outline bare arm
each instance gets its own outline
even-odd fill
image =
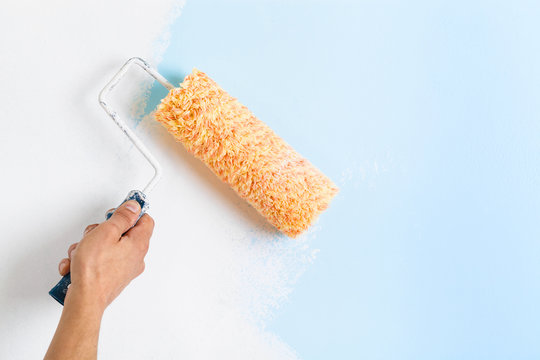
[[[144,271],[144,257],[148,251],[149,241],[155,224],[149,215],[144,215],[133,228],[141,208],[136,201],[128,201],[116,210],[110,219],[102,223],[88,226],[81,241],[72,245],[68,251],[68,258],[62,260],[59,269],[61,276],[71,272],[71,283],[66,296],[64,308],[55,334],[45,356],[45,360],[88,359],[96,359],[100,324],[105,309],[133,279]]]

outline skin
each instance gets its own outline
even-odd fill
[[[63,259],[59,265],[59,271],[62,276],[71,271],[71,284],[67,292],[63,311],[57,329],[45,356],[45,360],[96,359],[99,333],[102,316],[106,308],[122,291],[130,282],[144,271],[144,258],[147,252],[154,225],[153,219],[147,213],[136,223],[140,210],[139,204],[135,201],[128,201],[119,207],[110,219],[100,224],[92,224],[85,229],[83,239],[79,242],[71,245],[68,250],[68,258]]]

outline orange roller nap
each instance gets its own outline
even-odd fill
[[[200,159],[221,179],[233,188],[241,197],[245,199],[279,230],[291,237],[295,237],[307,229],[327,206],[338,190],[333,182],[272,131],[267,125],[257,118],[244,106],[222,89],[203,72],[195,69],[179,87],[171,90],[158,107],[155,117],[184,145],[187,150]]]

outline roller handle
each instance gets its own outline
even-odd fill
[[[68,288],[71,283],[71,277],[69,272],[49,291],[49,294],[63,306],[65,298]],[[119,206],[126,202],[130,200],[134,200],[138,202],[141,208],[141,212],[137,221],[145,214],[149,207],[149,204],[146,199],[146,195],[142,192],[138,190],[131,190],[128,194],[124,200]],[[107,220],[111,217],[115,210],[109,211],[106,215]]]

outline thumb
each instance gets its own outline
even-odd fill
[[[134,200],[129,200],[117,208],[111,217],[105,223],[112,227],[119,237],[121,236],[132,227],[134,226],[139,216],[141,210],[140,206],[138,202]]]

